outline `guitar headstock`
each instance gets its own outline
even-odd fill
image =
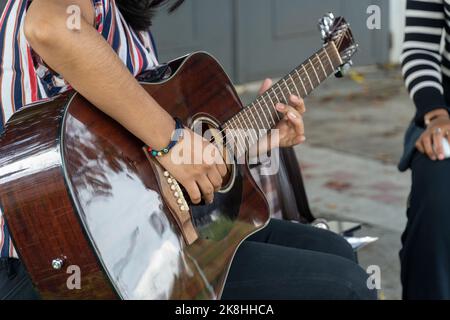
[[[352,65],[351,59],[358,49],[358,46],[355,42],[350,26],[343,17],[334,17],[333,13],[329,13],[319,20],[319,29],[325,44],[333,41],[343,62],[335,76],[341,77],[346,70]]]

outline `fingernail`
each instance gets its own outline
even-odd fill
[[[278,104],[277,103],[276,108],[281,111],[285,109],[285,106],[282,104]]]
[[[297,117],[294,113],[290,112],[289,111],[288,116],[292,119],[297,119]]]
[[[440,154],[439,157],[440,160],[444,160],[445,156],[444,158],[444,154]]]
[[[301,139],[302,142],[305,142],[306,141],[306,137],[304,135]]]

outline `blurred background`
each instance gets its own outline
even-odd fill
[[[400,237],[406,222],[406,205],[410,184],[410,173],[399,173],[396,166],[402,152],[403,134],[414,113],[414,107],[404,87],[398,63],[402,45],[405,5],[405,0],[188,0],[174,15],[159,14],[154,23],[153,31],[161,62],[195,51],[208,51],[219,60],[234,82],[244,104],[250,103],[255,97],[263,79],[269,77],[276,79],[286,74],[317,50],[322,44],[317,27],[318,20],[326,11],[345,16],[361,49],[354,59],[355,67],[342,79],[332,78],[306,99],[307,111],[305,118],[307,143],[296,150],[303,172],[312,211],[316,217],[361,223],[364,227],[357,235],[379,237],[377,242],[366,247],[359,252],[359,258],[363,267],[374,265],[381,267],[381,299],[401,299],[401,293],[398,252],[400,248]]]

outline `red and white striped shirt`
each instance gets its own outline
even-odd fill
[[[5,124],[14,112],[29,104],[52,97],[70,89],[70,85],[61,77],[48,70],[37,54],[31,49],[24,35],[24,19],[31,0],[7,0],[0,4],[0,52],[1,56],[0,65],[0,132],[2,132]],[[142,32],[136,32],[128,25],[116,6],[114,0],[91,0],[95,9],[95,27],[98,31],[108,42],[134,76],[153,68],[158,64],[150,31]],[[12,243],[8,229],[0,211],[0,257],[18,257]]]

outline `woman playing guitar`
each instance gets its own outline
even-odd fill
[[[1,127],[13,113],[24,105],[52,97],[72,87],[98,108],[118,122],[155,151],[166,149],[177,123],[139,84],[135,77],[159,65],[149,30],[153,9],[167,1],[159,0],[9,0],[2,9],[0,46],[2,50],[0,82]],[[222,297],[228,299],[373,299],[377,294],[366,287],[367,274],[357,265],[351,248],[343,239],[329,232],[283,221],[272,221],[267,227],[244,242],[236,254]],[[211,202],[227,171],[217,149],[192,131],[186,129],[184,134],[192,139],[182,139],[165,154],[160,154],[157,160],[184,187],[193,203]],[[7,227],[1,218],[0,241],[1,258],[0,271],[0,298],[19,299],[39,298],[14,250]],[[277,104],[277,110],[286,117],[278,126],[280,139],[271,143],[269,148],[290,147],[305,142],[302,115],[305,111],[304,103],[299,97],[291,96],[286,104]],[[178,150],[191,153],[198,164],[175,164],[169,154]],[[202,154],[187,141],[196,141],[198,146],[209,147],[216,156],[214,163],[203,161]],[[260,90],[268,90],[272,83],[267,79]],[[175,1],[170,10],[176,9],[184,1]]]

